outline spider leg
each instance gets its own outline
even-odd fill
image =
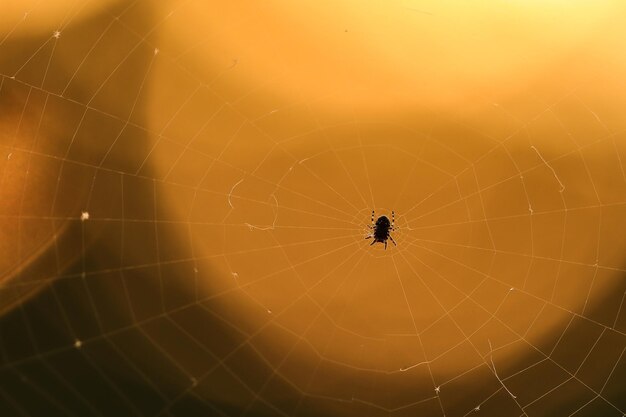
[[[395,221],[395,213],[392,209],[392,216],[391,229],[393,230],[394,225]]]
[[[385,239],[384,243],[384,247],[386,251],[387,246],[387,242]]]
[[[365,237],[365,239],[369,239],[373,237],[372,235],[369,235]]]
[[[396,242],[394,240],[391,236],[392,235],[387,236],[389,237],[394,245],[395,246],[397,246]]]
[[[371,246],[377,242],[377,241],[375,238],[370,245]]]
[[[371,219],[371,224],[374,225],[375,212],[376,211],[372,210]]]

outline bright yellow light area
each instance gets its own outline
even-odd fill
[[[440,1],[436,2],[370,1],[261,2],[251,6],[234,1],[220,6],[198,2],[180,8],[165,22],[166,32],[163,41],[170,44],[183,64],[187,64],[208,82],[232,61],[238,63],[231,76],[237,78],[237,88],[244,89],[276,79],[272,92],[288,97],[296,91],[310,99],[332,97],[323,104],[328,111],[342,111],[346,106],[395,113],[416,106],[428,107],[462,103],[484,97],[496,96],[501,99],[520,92],[548,76],[557,84],[563,81],[560,74],[580,71],[576,67],[602,54],[602,49],[615,47],[615,35],[606,30],[607,25],[616,25],[615,16],[624,12],[624,5],[616,1],[584,2],[521,2],[501,1],[479,2]]]

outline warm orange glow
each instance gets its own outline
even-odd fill
[[[4,362],[9,369],[41,358],[53,365],[58,352],[84,352],[122,394],[117,394],[140,414],[162,411],[186,416],[203,402],[230,415],[467,415],[475,411],[498,416],[573,415],[579,409],[591,415],[624,411],[623,388],[626,311],[623,307],[626,211],[626,100],[623,1],[479,2],[291,2],[117,1],[105,2],[9,2],[0,19],[0,224],[0,311],[7,328],[27,331],[29,337],[0,338]],[[395,214],[394,243],[369,245],[371,211],[377,216]],[[68,382],[94,409],[114,412],[91,396],[93,389],[68,376]],[[164,404],[156,404],[123,388],[128,381],[158,392]],[[33,337],[34,352],[22,347]],[[33,323],[22,327],[18,313]]]

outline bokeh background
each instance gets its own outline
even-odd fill
[[[178,0],[3,0],[0,13],[0,415],[277,416],[622,416],[626,411],[626,173],[625,3],[618,1],[575,2],[343,1],[268,2]],[[378,216],[395,214],[394,244],[369,246],[371,210]]]

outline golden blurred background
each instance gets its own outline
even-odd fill
[[[3,0],[0,15],[0,415],[301,416],[623,416],[626,411],[626,173],[626,82],[626,4],[618,1],[459,1],[221,2],[193,0]],[[368,240],[372,213],[396,218],[388,246]]]

